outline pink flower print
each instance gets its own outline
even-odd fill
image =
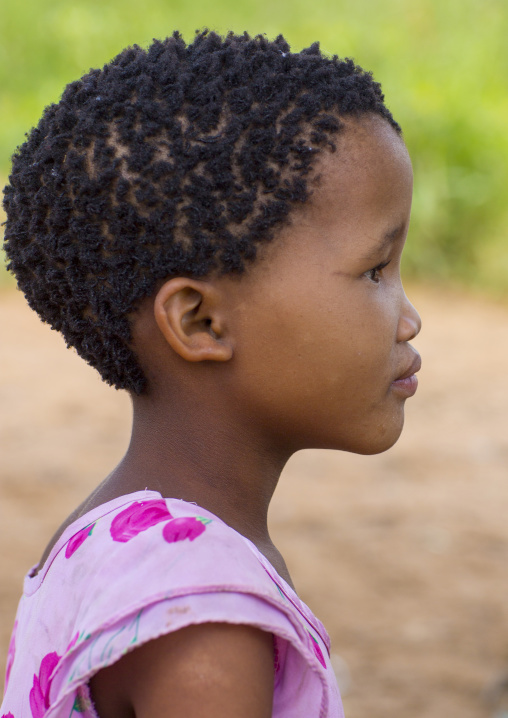
[[[13,714],[9,712],[9,713],[2,715],[2,717],[0,718],[14,718]]]
[[[7,687],[15,655],[15,639],[18,623],[19,622],[15,621],[12,634],[9,645],[8,649],[7,660],[6,672],[5,683],[5,690]]]
[[[80,634],[77,632],[71,641],[68,645],[65,651],[65,654],[67,654],[74,646],[77,642]]]
[[[163,529],[163,538],[169,543],[181,541],[188,539],[192,541],[205,531],[205,522],[208,523],[208,521],[192,517],[181,517],[168,522]]]
[[[29,695],[30,706],[33,718],[42,718],[49,707],[49,697],[53,675],[56,667],[61,658],[55,651],[46,655],[43,659],[41,663],[38,676],[34,675],[32,688]]]
[[[308,633],[311,639],[311,644],[313,648],[315,654],[321,664],[325,669],[326,667],[326,663],[323,654],[319,645],[316,638],[309,632]]]
[[[66,548],[65,555],[66,558],[70,558],[81,545],[83,544],[87,537],[91,535],[96,524],[96,521],[92,524],[87,526],[81,530],[76,533],[69,541]]]
[[[114,541],[123,542],[127,542],[142,532],[163,521],[168,521],[172,518],[164,500],[147,500],[149,501],[135,502],[115,516],[112,522],[110,530],[111,535]]]

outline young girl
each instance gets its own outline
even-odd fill
[[[266,514],[282,468],[293,452],[313,446],[369,454],[387,450],[401,434],[405,400],[415,393],[420,359],[409,343],[419,332],[421,320],[403,292],[399,268],[410,216],[413,171],[398,126],[384,104],[380,86],[353,62],[323,57],[317,45],[293,54],[285,41],[202,32],[187,46],[178,34],[145,50],[130,47],[107,65],[70,84],[17,151],[5,195],[7,256],[30,305],[113,386],[129,390],[133,404],[132,439],[124,459],[60,528],[25,581],[8,655],[6,690],[0,713],[4,717],[198,718],[319,718],[343,716],[325,629],[296,595],[284,560],[270,539]]]

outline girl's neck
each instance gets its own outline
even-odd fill
[[[147,489],[157,491],[165,498],[176,498],[195,503],[216,515],[228,525],[250,540],[291,586],[291,579],[283,559],[270,538],[267,521],[268,508],[281,472],[290,454],[269,448],[267,442],[255,432],[252,425],[243,425],[237,416],[233,421],[226,411],[216,408],[213,412],[201,403],[185,406],[175,401],[170,412],[154,409],[150,402],[135,399],[133,425],[130,445],[123,459],[111,473],[76,510],[59,529],[46,549],[39,564],[41,568],[56,541],[68,525],[96,507],[120,496]]]
[[[282,469],[288,458],[266,448],[260,438],[255,436],[251,427],[242,427],[236,422],[228,422],[223,411],[213,415],[210,411],[179,412],[175,410],[163,416],[153,412],[140,410],[135,406],[132,434],[129,448],[124,458],[107,480],[108,486],[124,493],[149,488],[160,492],[163,496],[192,501],[214,513],[257,545],[270,543],[267,522],[268,508]]]

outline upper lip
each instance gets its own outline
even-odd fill
[[[411,376],[420,370],[421,366],[421,358],[419,354],[413,349],[414,355],[411,362],[407,367],[395,380],[396,381],[405,379]]]

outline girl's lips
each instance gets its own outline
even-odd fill
[[[414,395],[417,389],[418,385],[418,379],[415,374],[411,374],[410,376],[393,381],[391,387],[401,394],[402,394],[408,398]]]
[[[413,360],[409,366],[400,376],[400,377],[392,382],[391,387],[408,398],[414,395],[418,386],[418,380],[415,373],[421,369],[421,358],[419,354],[415,352]]]

